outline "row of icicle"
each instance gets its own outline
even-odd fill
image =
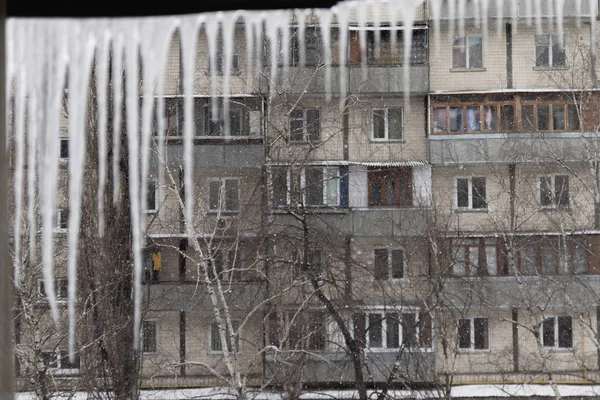
[[[327,99],[331,98],[331,64],[330,27],[339,27],[339,60],[345,60],[349,24],[358,26],[364,76],[368,73],[365,67],[367,39],[365,28],[389,24],[391,30],[404,29],[404,93],[408,93],[412,31],[417,14],[426,6],[433,24],[435,41],[439,43],[439,24],[444,0],[406,0],[372,1],[361,0],[341,3],[329,9],[257,12],[241,11],[194,15],[127,19],[10,19],[7,25],[7,95],[14,100],[14,123],[10,124],[9,137],[14,138],[14,246],[15,285],[20,283],[23,235],[28,233],[30,257],[35,258],[37,243],[37,200],[39,194],[42,227],[51,227],[57,203],[59,170],[59,142],[64,87],[68,86],[68,134],[69,138],[68,189],[69,212],[68,229],[68,303],[70,356],[75,353],[75,305],[77,282],[77,253],[81,215],[87,98],[92,66],[96,66],[99,172],[97,208],[101,235],[104,227],[104,198],[108,171],[112,173],[115,198],[119,196],[119,178],[118,158],[114,156],[112,166],[107,165],[107,137],[120,138],[121,118],[125,118],[129,153],[129,194],[133,231],[135,313],[134,324],[134,343],[137,350],[140,341],[142,254],[145,223],[141,206],[146,203],[146,183],[149,173],[150,147],[152,133],[153,101],[143,102],[140,110],[139,95],[157,98],[157,115],[164,115],[165,66],[173,35],[177,30],[181,41],[183,81],[184,116],[193,116],[194,69],[198,36],[202,29],[207,39],[210,67],[211,95],[217,99],[217,45],[223,43],[224,66],[222,98],[225,117],[229,111],[228,102],[233,43],[236,26],[242,22],[245,26],[247,82],[262,69],[262,46],[264,39],[273,47],[280,41],[289,44],[291,23],[298,28],[301,64],[305,59],[304,34],[306,26],[318,22],[321,27]],[[455,29],[464,33],[466,11],[487,36],[489,14],[503,18],[504,0],[482,0],[476,1],[458,0],[447,3],[451,37]],[[549,11],[559,33],[563,30],[563,8],[566,0],[525,0],[525,18],[518,19],[518,0],[506,0],[510,7],[510,17],[515,25],[520,22],[541,28],[543,10]],[[58,310],[55,293],[53,229],[42,229],[41,234],[41,256],[45,288],[53,318],[58,324]],[[185,117],[184,122],[184,171],[193,171],[193,154],[194,118]],[[275,83],[278,73],[289,73],[290,51],[283,51],[283,72],[278,71],[279,53],[275,47],[269,48],[270,81]],[[185,173],[185,219],[192,222],[194,199],[193,174]],[[165,120],[158,117],[159,158],[164,156]],[[589,10],[582,10],[582,0],[574,0],[577,14],[596,15],[596,1],[589,0]],[[344,62],[340,66],[340,98],[344,99],[347,89]],[[115,118],[112,132],[107,130],[108,104],[112,104]],[[114,97],[109,102],[107,85],[112,79]],[[113,140],[112,154],[119,154],[120,140]],[[212,115],[217,116],[218,101],[212,101]],[[139,71],[138,54],[142,59],[143,70]],[[124,104],[127,115],[119,113]],[[370,10],[373,21],[366,21]],[[594,33],[595,18],[590,18]],[[123,82],[122,71],[128,78]],[[143,81],[141,92],[137,85]],[[23,216],[25,200],[27,213]]]

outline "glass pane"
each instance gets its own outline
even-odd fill
[[[154,181],[148,181],[147,188],[147,199],[146,209],[149,210],[156,210],[156,185]]]
[[[457,207],[462,208],[469,208],[469,182],[466,178],[464,179],[457,179]]]
[[[392,180],[385,180],[384,182],[385,198],[384,205],[395,205],[396,203],[396,185],[397,187],[396,181]]]
[[[455,37],[453,44],[453,68],[467,68],[466,61],[466,42],[464,37]]]
[[[373,135],[374,139],[385,139],[385,110],[373,110]]]
[[[287,169],[283,168],[273,168],[273,205],[277,207],[278,206],[283,206],[287,204]]]
[[[572,348],[573,344],[572,322],[571,317],[558,317],[558,347],[563,348]]]
[[[488,319],[487,318],[474,318],[474,348],[479,350],[489,349]]]
[[[209,196],[209,209],[214,210],[220,209],[219,208],[220,200],[220,196],[221,182],[217,180],[213,181],[210,181]]]
[[[453,275],[458,276],[466,276],[465,253],[466,249],[462,246],[455,246],[453,249]]]
[[[239,181],[236,179],[227,179],[225,182],[225,209],[231,211],[235,211],[239,210]]]
[[[374,249],[374,278],[377,280],[381,280],[388,279],[388,249]]]
[[[549,66],[549,35],[535,35],[536,55],[536,66],[539,67]]]
[[[315,206],[316,205],[323,205],[323,167],[307,167],[305,171],[306,171],[305,182],[305,189],[306,201],[307,205]]]
[[[514,106],[512,105],[503,105],[501,109],[502,115],[501,114],[502,130],[504,132],[510,132],[514,130]]]
[[[588,265],[588,250],[583,244],[579,244],[574,247],[573,254],[573,266],[575,274],[582,274],[587,273]]]
[[[326,197],[326,204],[335,206],[339,204],[338,194],[339,192],[338,186],[339,186],[339,167],[329,167],[325,169],[326,177],[325,175]]]
[[[433,129],[434,133],[447,132],[446,110],[445,106],[442,108],[438,107],[433,109]]]
[[[483,110],[484,130],[488,132],[493,131],[497,131],[497,106],[483,106]]]
[[[450,132],[464,132],[463,113],[462,107],[449,107],[450,119]]]
[[[562,207],[569,207],[570,201],[569,196],[570,198],[569,189],[569,177],[566,175],[555,175],[555,197],[557,206]]]
[[[243,131],[243,111],[240,106],[232,105],[229,111],[230,113],[229,117],[230,125],[230,136],[239,136],[245,134]]]
[[[497,275],[498,268],[497,263],[497,250],[495,246],[485,246],[485,254],[487,267],[487,271],[489,276],[493,276]]]
[[[361,313],[356,313],[358,314],[353,314],[352,318],[353,322],[353,329],[354,337],[357,342],[358,346],[362,348],[366,347],[366,334],[365,319],[365,315]]]
[[[569,130],[576,131],[580,130],[580,123],[579,116],[577,110],[577,106],[574,104],[569,104],[568,107],[568,116]]]
[[[400,348],[400,332],[399,317],[397,313],[387,313],[386,316],[386,320],[387,328],[386,326],[387,346],[389,348]]]
[[[532,105],[523,105],[522,108],[522,126],[523,130],[528,131],[534,130],[534,106]]]
[[[468,248],[469,252],[468,267],[469,275],[471,276],[475,276],[479,275],[479,267],[480,263],[479,256],[479,247],[477,246],[469,246]]]
[[[554,318],[548,318],[543,321],[542,330],[542,340],[543,346],[548,347],[555,347],[555,343],[554,324],[555,326]]]
[[[549,109],[549,105],[538,104],[537,107],[538,129],[541,131],[545,131],[550,129]]]
[[[407,348],[412,348],[417,347],[416,326],[416,314],[412,313],[402,313],[402,326],[403,330],[402,341],[403,346]]]
[[[555,250],[552,245],[547,244],[542,246],[541,251],[542,274],[547,275],[552,275],[556,273],[555,256]]]
[[[554,195],[552,189],[552,177],[540,177],[540,202],[542,206],[549,206],[553,205]]]
[[[381,187],[382,183],[380,180],[371,180],[370,183],[370,193],[371,195],[370,200],[370,204],[375,206],[382,205],[382,191]]]
[[[306,112],[307,126],[308,140],[314,141],[318,141],[320,138],[320,115],[318,109],[308,109]]]
[[[561,67],[566,65],[566,57],[565,52],[564,39],[562,45],[561,43],[559,35],[552,35],[552,66]]]
[[[521,250],[521,271],[523,275],[537,275],[537,248],[534,246],[527,246]]]
[[[431,348],[432,342],[432,325],[431,316],[425,312],[421,312],[419,315],[419,344],[421,348]]]
[[[400,279],[404,277],[404,250],[392,250],[392,278]]]
[[[222,351],[219,328],[217,323],[213,323],[212,325],[211,323],[211,350],[214,351]]]
[[[458,329],[458,344],[459,348],[464,349],[471,349],[471,319],[460,319]]]
[[[478,68],[482,67],[482,37],[469,37],[469,68]]]
[[[290,140],[295,141],[301,141],[304,139],[303,130],[303,121],[304,120],[300,119],[291,118],[290,121]]]
[[[480,106],[474,107],[467,107],[466,112],[467,132],[479,132],[481,129],[480,123],[481,119],[480,114]]]
[[[487,208],[486,197],[486,183],[485,178],[481,177],[472,178],[472,194],[473,198],[472,201],[472,205],[473,209],[483,209]]]
[[[403,124],[402,109],[388,109],[388,131],[389,139],[400,140],[403,138]]]
[[[553,130],[565,130],[565,106],[561,104],[562,105],[556,105],[556,104],[552,106],[553,120]]]
[[[368,314],[368,329],[369,347],[376,348],[380,348],[383,346],[382,333],[382,315],[378,314]]]

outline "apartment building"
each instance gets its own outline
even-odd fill
[[[329,33],[332,63],[325,67],[326,48],[317,16],[309,13],[304,27],[290,11],[290,36],[273,45],[266,39],[261,61],[247,60],[245,25],[236,25],[230,73],[227,77],[223,50],[208,60],[205,34],[200,33],[193,77],[193,122],[184,120],[184,70],[180,51],[181,33],[174,32],[166,69],[164,99],[151,99],[164,112],[166,131],[164,154],[157,142],[148,185],[146,212],[145,312],[142,328],[142,387],[225,386],[236,388],[270,386],[296,396],[303,388],[374,387],[446,388],[456,383],[592,383],[598,374],[598,260],[599,242],[597,138],[599,122],[596,60],[588,51],[597,36],[590,14],[575,20],[576,2],[565,1],[564,32],[559,32],[551,9],[527,27],[529,7],[519,1],[516,25],[507,3],[502,18],[492,12],[485,31],[474,10],[468,8],[463,27],[444,5],[436,40],[429,3],[418,9],[408,66],[404,66],[404,26],[392,31],[385,11],[361,28],[359,15],[351,15],[348,33],[333,24]],[[52,360],[43,363],[54,373],[76,377],[86,358],[72,365],[57,346]],[[189,174],[184,159],[184,129],[193,129],[193,174]],[[67,208],[58,210],[56,228],[66,230]],[[185,216],[182,206],[192,200],[195,213]],[[212,97],[211,77],[217,77],[216,97]],[[258,74],[247,73],[248,65],[263,70]],[[67,147],[61,146],[61,156],[68,160]],[[41,302],[45,292],[40,282],[38,289]],[[273,48],[278,62],[270,65]]]

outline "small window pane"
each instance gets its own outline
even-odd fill
[[[565,130],[565,106],[561,104],[562,105],[556,105],[556,104],[552,106],[553,120],[553,130]]]
[[[469,246],[468,248],[469,252],[468,263],[468,272],[470,276],[474,276],[479,275],[479,247],[477,246]]]
[[[379,180],[371,180],[370,182],[371,194],[371,205],[377,206],[382,205],[382,192],[381,188],[382,182]]]
[[[149,210],[156,210],[156,184],[153,180],[149,180],[147,184],[147,197],[146,202],[147,200],[146,209]]]
[[[401,140],[403,137],[403,124],[402,109],[388,109],[388,131],[389,139],[396,140]]]
[[[217,180],[215,181],[210,181],[209,196],[209,208],[212,210],[218,210],[220,202],[221,182]]]
[[[486,197],[486,183],[485,178],[481,177],[472,178],[472,197],[473,197],[472,201],[473,205],[472,204],[473,209],[483,209],[487,208]]]
[[[374,275],[375,280],[381,280],[388,279],[388,249],[374,249],[374,269],[375,267]]]
[[[431,348],[432,344],[432,323],[430,314],[422,311],[419,315],[419,346],[422,348]]]
[[[225,209],[229,211],[235,211],[239,210],[239,181],[236,179],[226,179],[225,182]]]
[[[459,348],[464,349],[471,349],[471,319],[460,319],[458,329],[458,342]]]
[[[447,124],[446,117],[447,115],[445,106],[442,108],[438,107],[433,109],[433,129],[434,133],[447,132]]]
[[[397,182],[394,180],[389,180],[389,179],[384,181],[385,199],[384,205],[395,205],[396,203],[396,190]]]
[[[453,250],[453,275],[458,276],[465,276],[466,274],[465,256],[466,251],[465,247],[461,246],[455,246]]]
[[[469,183],[468,179],[457,179],[457,207],[462,208],[469,208]]]
[[[404,277],[404,250],[392,250],[391,254],[392,258],[392,278],[398,279]]]
[[[497,106],[483,106],[483,112],[484,130],[487,132],[492,132],[497,131]]]
[[[325,192],[326,200],[326,204],[334,206],[339,204],[339,167],[329,167],[325,169],[325,180],[326,194]]]
[[[275,207],[287,205],[287,169],[283,168],[273,168],[273,204]]]
[[[546,131],[550,129],[549,109],[549,105],[542,104],[538,104],[537,107],[538,129],[541,131]]]
[[[522,124],[523,130],[528,131],[534,130],[534,106],[532,105],[523,105],[522,108]]]
[[[402,313],[402,329],[403,327],[402,342],[403,346],[407,348],[413,348],[417,347],[416,324],[416,314],[412,313]]]
[[[463,111],[462,107],[450,107],[450,132],[463,132],[464,130],[463,115]]]
[[[142,328],[142,342],[143,352],[148,353],[155,353],[157,345],[156,334],[156,321],[144,321]]]
[[[539,67],[549,66],[549,35],[535,35],[536,55],[536,66]]]
[[[385,110],[373,110],[373,135],[374,139],[385,139]]]
[[[565,52],[564,39],[562,45],[561,43],[559,35],[552,35],[552,66],[561,67],[566,65],[566,57]]]
[[[542,274],[547,275],[552,275],[556,273],[555,256],[555,251],[554,247],[548,244],[546,244],[541,247],[541,256],[542,270]]]
[[[574,247],[573,252],[573,266],[575,274],[583,274],[587,273],[588,265],[588,250],[583,244],[579,244]]]
[[[577,106],[574,104],[569,104],[568,107],[568,116],[569,130],[576,131],[580,130],[580,123],[579,116],[577,110]]]
[[[553,199],[554,197],[552,189],[552,177],[540,177],[540,202],[542,206],[549,206],[553,205]]]
[[[308,140],[313,141],[318,141],[320,138],[320,118],[318,109],[306,109],[307,128]]]
[[[543,321],[542,332],[542,339],[544,347],[555,347],[555,337],[554,328],[555,322],[554,318],[548,318]]]
[[[478,37],[469,37],[469,68],[479,68],[483,66],[482,59],[482,38],[477,36]]]
[[[60,158],[68,158],[69,156],[69,143],[68,139],[60,139]]]
[[[481,120],[480,111],[480,106],[474,107],[467,107],[466,110],[467,132],[478,132],[482,129],[480,124]]]
[[[399,317],[397,313],[387,313],[386,316],[386,324],[387,348],[400,348],[400,332]]]
[[[534,246],[525,246],[521,251],[521,271],[523,275],[537,275],[537,248]]]
[[[474,348],[479,350],[489,349],[488,319],[487,318],[474,318]]]
[[[571,348],[573,345],[572,321],[571,317],[558,317],[558,347],[563,348]]]
[[[502,131],[505,132],[512,132],[514,129],[514,106],[512,105],[503,105],[502,108],[501,123],[502,121]]]
[[[569,199],[570,196],[569,191],[569,180],[567,175],[556,175],[555,178],[555,196],[556,202],[558,207],[569,207],[570,202]]]
[[[218,352],[222,351],[222,347],[221,343],[220,334],[219,328],[217,323],[213,323],[212,325],[211,323],[211,351]]]
[[[485,253],[487,268],[487,272],[489,276],[493,276],[497,275],[498,268],[497,263],[497,250],[495,246],[485,246]]]
[[[455,37],[453,44],[453,68],[467,68],[466,61],[466,45],[464,37]]]
[[[312,168],[306,168],[305,173],[306,201],[308,205],[314,206],[323,205],[323,191],[324,187],[323,182],[323,167],[314,167]]]
[[[382,335],[382,316],[379,314],[368,314],[368,328],[369,346],[373,348],[380,348],[383,346]]]

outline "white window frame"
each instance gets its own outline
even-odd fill
[[[573,321],[573,317],[568,315],[549,315],[543,317],[540,326],[540,343],[543,348],[547,350],[567,351],[574,349],[574,336]],[[559,326],[558,321],[559,317],[569,317],[571,320],[571,347],[559,347]],[[544,344],[543,325],[544,321],[548,319],[554,319],[554,346],[547,346]]]
[[[490,318],[482,316],[475,316],[471,317],[458,318],[457,322],[457,340],[456,344],[459,352],[490,352],[492,347],[491,342],[491,323]],[[474,320],[477,319],[487,319],[487,339],[488,349],[475,349],[475,337]],[[460,325],[460,320],[469,320],[470,324],[470,348],[461,348],[460,345],[460,331],[459,333]]]
[[[208,326],[207,339],[207,347],[209,355],[223,355],[223,350],[214,350],[212,347],[212,329],[213,325],[218,324],[216,321],[212,321]],[[231,321],[232,325],[237,323],[237,347],[234,352],[233,349],[229,349],[229,354],[242,354],[242,341],[240,325],[240,321],[238,319],[234,319]],[[222,322],[226,325],[225,321]],[[233,345],[232,343],[232,347],[236,347]]]
[[[68,232],[69,218],[67,217],[66,223],[66,227],[62,227],[61,224],[62,215],[65,211],[66,212],[68,217],[69,209],[69,207],[58,207],[55,211],[53,215],[53,224],[52,228],[55,233],[64,233]]]
[[[321,141],[322,131],[320,124],[321,118],[321,113],[319,107],[298,107],[291,110],[288,119],[289,137],[291,143],[312,143]],[[315,140],[309,139],[307,113],[311,110],[317,110],[319,115],[319,138]],[[292,112],[297,110],[302,111],[302,139],[298,140],[292,139],[292,128],[291,124],[292,120],[299,120],[299,118],[292,118]]]
[[[241,206],[241,178],[237,177],[225,177],[221,178],[209,178],[208,183],[208,208],[209,213],[213,213],[235,214],[240,212]],[[225,209],[226,205],[226,181],[237,181],[237,197],[238,209],[234,210]],[[219,198],[218,202],[219,206],[218,208],[211,208],[211,193],[210,186],[212,182],[220,182]]]
[[[554,61],[553,48],[554,43],[552,38],[559,35],[555,33],[549,33],[539,34],[535,33],[534,36],[534,60],[536,68],[567,68],[566,51],[566,39],[563,33],[563,49],[565,52],[565,61],[563,65],[556,66]],[[548,39],[548,65],[537,65],[537,49],[538,45],[536,42],[537,36],[546,36]]]
[[[324,166],[316,165],[314,166],[308,166],[300,168],[300,183],[302,195],[302,202],[304,206],[316,208],[321,207],[338,207],[340,204],[340,196],[341,198],[340,189],[340,166]],[[307,205],[306,182],[306,168],[317,168],[320,167],[323,169],[323,204],[319,205]],[[327,183],[329,182],[327,170],[335,171],[336,176],[332,179],[336,184],[336,192],[337,194],[335,203],[327,203]],[[287,181],[286,194],[286,203],[289,207],[293,205],[291,196],[292,187],[292,168],[289,166],[276,166],[276,168],[286,168],[286,177]]]
[[[68,288],[66,293],[61,296],[60,289],[60,283],[66,281],[68,286],[68,278],[54,278],[55,296],[57,303],[65,303],[68,298]],[[42,294],[42,284],[44,284],[44,280],[40,277],[37,281],[37,294],[40,301],[47,302],[47,295]]]
[[[455,210],[462,211],[488,211],[487,190],[487,178],[484,176],[459,176],[455,177],[454,184],[454,200]],[[473,179],[481,178],[485,180],[486,194],[486,208],[473,208]],[[462,180],[464,179],[468,180],[468,207],[459,207],[458,202],[458,180]]]
[[[68,161],[69,158],[69,154],[66,155],[68,156],[66,157],[62,157],[60,153],[61,153],[62,143],[65,142],[67,143],[67,151],[68,154],[69,139],[70,138],[62,137],[60,138],[59,139],[59,161],[64,162]]]
[[[384,247],[374,247],[373,250],[373,265],[374,271],[373,280],[377,282],[394,281],[400,281],[406,279],[407,271],[406,252],[403,247],[394,247],[390,248]],[[375,252],[377,250],[387,250],[387,268],[388,278],[380,280],[375,279],[375,261],[376,263]],[[402,251],[402,257],[403,267],[402,271],[403,273],[401,278],[393,278],[393,251]]]
[[[431,323],[432,335],[430,348],[422,348],[419,343],[420,335],[419,317],[422,310],[412,307],[408,308],[364,309],[356,310],[363,315],[365,319],[364,323],[365,331],[365,349],[374,352],[384,352],[397,351],[401,349],[405,351],[422,352],[433,352],[434,348],[435,340],[433,336],[435,331],[433,317],[431,317]],[[404,331],[401,321],[403,314],[415,314],[415,335],[416,347],[403,347]],[[369,324],[369,315],[378,314],[382,319],[382,331],[381,338],[383,347],[370,347]],[[394,314],[398,314],[399,343],[399,347],[387,347],[387,320],[385,317],[386,314]],[[352,322],[351,325],[353,337],[356,337],[354,331]]]
[[[157,180],[153,178],[149,178],[147,181],[147,185],[154,184],[154,200],[155,208],[153,209],[148,209],[144,206],[144,213],[149,214],[155,214],[158,212],[159,196],[159,187],[158,182]],[[148,190],[147,189],[149,188],[146,188],[147,194],[145,195],[149,196]],[[147,207],[147,204],[143,205]]]
[[[371,140],[377,142],[401,142],[405,141],[405,135],[404,137],[405,127],[405,116],[403,107],[395,107],[391,108],[373,108],[371,111]],[[401,138],[397,139],[389,139],[389,110],[400,110],[402,114],[402,127]],[[384,138],[375,138],[375,111],[384,111]]]
[[[455,35],[453,39],[452,46],[451,45],[452,51],[452,60],[454,59],[454,50],[455,46],[454,43],[454,39],[459,38],[465,38],[465,67],[454,66],[454,62],[452,61],[452,70],[480,70],[484,68],[484,50],[485,46],[483,40],[484,39],[482,35],[469,35],[461,36]],[[473,37],[477,37],[481,39],[482,46],[481,61],[481,66],[476,67],[470,66],[470,61],[469,38]]]
[[[537,199],[539,204],[541,208],[546,209],[567,210],[571,209],[573,203],[571,195],[571,180],[569,174],[559,173],[554,174],[542,174],[538,175],[537,184]],[[561,176],[566,177],[569,183],[568,200],[568,206],[560,206],[555,196],[556,192],[556,176]],[[541,178],[551,178],[551,185],[552,201],[550,205],[542,205],[541,198]]]
[[[42,354],[53,354],[56,358],[56,367],[52,367],[48,366],[48,370],[54,375],[79,375],[81,368],[81,357],[78,353],[80,368],[63,368],[62,365],[61,351],[68,353],[68,350],[62,348],[58,348],[54,350],[42,350]]]
[[[152,319],[145,319],[143,320],[141,325],[140,342],[141,351],[143,355],[153,355],[158,354],[159,342],[159,328],[158,319],[154,318],[150,318]],[[148,352],[144,351],[144,323],[147,322],[154,322],[155,330],[155,343],[156,347],[154,352]]]

